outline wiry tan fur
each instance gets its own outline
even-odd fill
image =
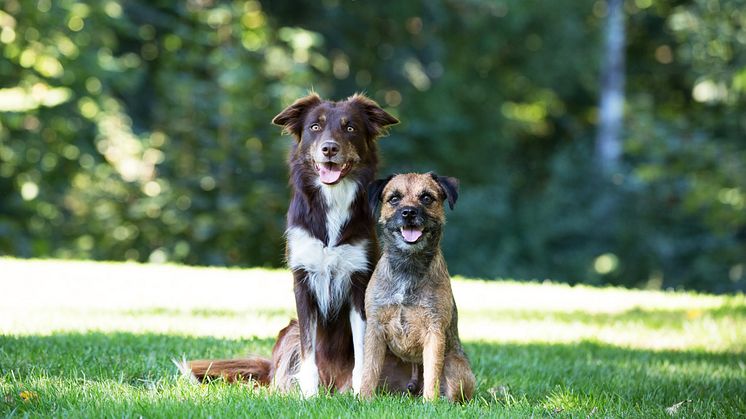
[[[365,303],[367,318],[365,342],[364,372],[361,393],[362,397],[370,397],[376,389],[383,367],[387,348],[403,361],[415,363],[412,377],[418,377],[417,366],[422,364],[422,395],[427,400],[434,400],[439,394],[452,401],[466,401],[472,398],[475,386],[475,378],[458,336],[458,316],[450,284],[450,276],[438,244],[445,219],[444,208],[445,193],[432,174],[409,174],[396,176],[388,182],[383,190],[380,222],[384,229],[383,239],[384,249],[367,289]],[[396,228],[387,230],[401,207],[419,207],[421,213],[431,227],[414,246],[398,240]],[[426,193],[440,198],[425,206],[420,198]],[[389,203],[389,198],[395,194],[402,197],[395,205]],[[419,268],[409,265],[421,263]]]

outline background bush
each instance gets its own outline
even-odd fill
[[[745,289],[746,233],[746,2],[629,0],[625,3],[627,82],[622,165],[611,175],[600,174],[594,151],[605,1],[461,0],[386,3],[338,1],[218,1],[112,0],[98,2],[5,0],[0,13],[2,56],[0,67],[0,253],[18,256],[178,262],[191,264],[282,266],[284,217],[289,194],[284,161],[290,140],[268,121],[286,105],[311,89],[336,100],[363,90],[403,121],[380,141],[384,163],[379,173],[431,169],[462,179],[462,199],[450,218],[444,246],[452,273],[488,277],[503,276],[652,287],[682,287],[720,292]]]

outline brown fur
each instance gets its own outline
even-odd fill
[[[447,200],[452,207],[457,197],[457,181],[452,178],[439,177],[429,173],[399,175],[372,186],[373,198],[383,203],[379,222],[382,226],[383,254],[376,267],[366,292],[367,327],[365,341],[365,360],[361,396],[370,397],[376,389],[384,364],[387,347],[401,360],[422,365],[422,395],[427,400],[433,400],[439,394],[452,401],[466,401],[472,398],[475,386],[475,379],[458,336],[458,315],[450,284],[450,277],[439,244],[445,219],[443,203]],[[401,226],[422,226],[423,234],[414,244],[408,243],[399,235]],[[401,214],[405,208],[416,209],[418,215],[407,221]],[[427,200],[426,196],[436,199]]]
[[[298,318],[280,331],[270,360],[257,357],[237,360],[207,360],[191,361],[188,365],[193,375],[201,380],[212,377],[224,377],[229,380],[252,379],[261,384],[268,384],[284,393],[294,387],[294,380],[300,362],[311,353],[315,353],[320,385],[331,390],[344,391],[350,388],[354,360],[349,311],[356,310],[364,315],[365,291],[374,265],[378,258],[378,251],[373,214],[368,204],[365,188],[374,178],[378,160],[376,140],[388,126],[399,122],[371,100],[362,95],[355,95],[345,100],[336,102],[323,100],[316,93],[296,100],[272,120],[295,138],[289,155],[290,183],[293,193],[287,215],[287,228],[298,227],[326,245],[351,244],[364,240],[369,242],[367,270],[356,271],[351,275],[349,295],[328,312],[321,311],[307,272],[302,268],[293,269],[294,289]],[[351,179],[359,185],[356,198],[350,207],[350,215],[333,244],[327,230],[327,203],[319,190],[317,164],[321,161],[332,163],[345,168],[343,178]],[[410,378],[410,367],[392,356],[386,363],[382,381],[391,389],[405,391]],[[333,156],[325,156],[323,150],[324,143],[334,141],[340,150]],[[311,344],[313,335],[317,338],[315,347]],[[314,124],[319,124],[318,130],[312,129]]]
[[[268,360],[258,357],[252,357],[245,359],[223,360],[192,360],[189,364],[195,377],[201,381],[208,379],[222,378],[229,382],[242,381],[251,381],[258,385],[269,385],[269,375],[271,366]]]

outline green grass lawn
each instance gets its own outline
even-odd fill
[[[454,279],[454,291],[459,309],[461,334],[478,380],[477,399],[464,406],[441,401],[432,404],[408,397],[381,396],[370,402],[361,402],[347,394],[304,400],[294,395],[284,396],[238,384],[193,385],[178,377],[170,358],[236,357],[251,354],[269,355],[275,334],[295,312],[288,271],[222,269],[123,264],[0,259],[0,416],[166,417],[213,416],[429,417],[433,416],[572,417],[744,417],[746,413],[746,298],[742,296],[716,296],[681,292],[633,291],[615,288],[570,287],[556,284]]]

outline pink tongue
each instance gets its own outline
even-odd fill
[[[405,241],[410,242],[414,242],[420,238],[422,234],[422,230],[420,230],[412,228],[403,228],[402,227],[401,232]]]
[[[330,184],[334,183],[339,180],[341,174],[341,170],[339,165],[333,164],[320,164],[319,167],[319,173],[321,182],[326,184]]]

